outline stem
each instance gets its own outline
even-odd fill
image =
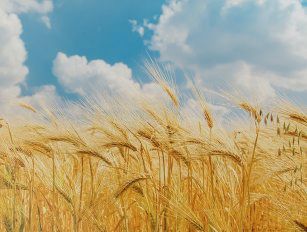
[[[34,159],[32,155],[31,159],[32,157],[32,170],[31,177],[30,188],[29,205],[29,229],[31,232],[32,228],[32,202],[33,194],[34,178]]]
[[[213,157],[209,156],[209,169],[210,175],[209,173],[210,177],[210,185],[211,191],[213,202],[214,204],[214,178],[213,180],[214,176],[214,167],[212,162],[212,158]],[[211,148],[211,142],[212,132],[212,128],[210,128],[209,135],[209,145]]]
[[[129,232],[129,225],[126,210],[123,198],[123,196],[120,196],[120,208],[119,206],[120,212],[119,211],[121,218],[119,222],[118,221],[118,226],[121,222],[122,219],[124,222],[124,230],[121,231],[124,231]],[[118,185],[120,186],[122,177],[121,176],[119,169],[116,169],[116,176],[118,181]],[[124,170],[123,169],[124,174],[126,174],[128,173]],[[126,154],[123,154],[123,156],[126,157]],[[124,158],[125,160],[126,163],[126,159]]]
[[[202,176],[202,203],[204,206],[206,197],[205,184],[205,159],[203,156],[201,160]]]
[[[82,203],[83,187],[84,171],[84,158],[82,155],[81,160],[81,176],[80,191],[79,202],[78,217],[78,225],[79,227],[80,219],[81,211],[82,207]]]
[[[158,192],[159,191],[157,195],[157,210],[156,215],[157,227],[155,228],[159,228],[160,226],[160,222],[159,218],[160,219],[159,215],[160,209],[160,201],[161,185],[161,159],[159,151],[157,152],[158,158],[158,164],[159,166],[158,171],[159,169],[158,174],[159,184],[159,188]]]
[[[179,184],[180,182],[179,188],[180,186],[180,192],[182,189],[182,171],[181,162],[179,158],[178,162],[179,170]]]
[[[192,187],[192,183],[191,179],[192,181],[191,168],[191,164],[190,162],[192,161],[189,161],[188,166],[188,201],[190,205],[191,203],[191,195],[192,191],[191,193]]]
[[[52,170],[53,186],[53,191],[52,196],[53,194],[52,198],[53,196],[53,205],[52,203],[53,209],[53,215],[52,219],[53,217],[52,227],[52,231],[55,231],[55,207],[56,209],[55,200],[55,188],[56,190],[55,185],[55,158],[53,154],[52,163]]]
[[[213,157],[209,156],[209,169],[210,183],[211,193],[213,201],[214,201],[214,194],[213,189],[214,191],[213,175],[215,173],[213,173],[214,171],[212,162],[212,158]]]
[[[257,141],[258,143],[259,132],[259,128],[257,125],[256,132],[256,136],[254,144],[253,149],[251,160],[248,171],[247,176],[248,174],[247,178],[247,182],[248,198],[248,204],[250,204],[250,178],[252,170],[253,162],[254,164],[254,159],[256,151]]]
[[[13,218],[12,216],[13,220],[12,223],[13,227],[13,231],[15,231],[16,223],[16,187],[15,172],[15,167],[14,165],[12,178],[13,182]]]
[[[166,181],[166,174],[165,159],[165,155],[163,151],[162,153],[163,169],[163,176],[164,180],[163,189],[163,194],[165,197],[165,193],[167,189],[168,188],[164,188],[167,186]],[[165,231],[167,231],[167,224],[166,205],[165,206],[163,210],[164,211],[163,216],[163,223],[164,221],[163,226],[164,224],[163,229]]]
[[[93,168],[92,164],[91,157],[89,157],[89,165],[90,169],[91,181],[91,197],[90,202],[92,203],[93,198],[94,194],[94,177]]]
[[[248,203],[248,207],[250,204],[250,180],[252,169],[252,168],[254,161],[256,151],[257,141],[258,143],[259,131],[259,125],[256,125],[256,137],[254,142],[252,155],[250,164],[248,169],[246,183],[247,191]],[[243,196],[244,197],[243,199],[245,203],[245,196]],[[249,219],[250,221],[250,216]],[[244,214],[245,216],[245,213]]]
[[[170,187],[172,178],[173,161],[171,156],[168,154],[168,178],[167,183],[168,181],[168,187]]]
[[[165,161],[165,157],[164,152],[162,152],[162,156],[163,168],[163,178],[164,182],[163,183],[165,187],[166,184],[166,174]]]

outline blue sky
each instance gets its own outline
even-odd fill
[[[264,103],[273,101],[281,95],[287,97],[293,101],[306,104],[307,90],[307,1],[289,0],[125,0],[0,0],[0,108],[2,112],[10,111],[14,104],[23,101],[36,105],[43,100],[48,102],[79,99],[92,94],[93,90],[100,92],[106,90],[120,93],[133,98],[142,95],[157,98],[161,97],[161,89],[153,82],[145,76],[141,67],[144,59],[150,55],[162,63],[170,64],[178,75],[174,77],[184,92],[188,92],[191,86],[182,79],[183,74],[188,74],[201,90],[211,89],[216,90],[221,89],[242,94],[255,103]],[[193,106],[193,99],[188,99],[186,103]],[[214,106],[219,102],[212,96]]]
[[[28,53],[28,58],[25,63],[29,68],[30,72],[26,80],[27,88],[24,88],[24,94],[31,94],[33,88],[48,84],[56,85],[57,89],[62,96],[67,94],[61,87],[52,73],[52,62],[58,52],[63,52],[69,55],[73,55],[77,54],[85,56],[90,60],[97,59],[103,59],[107,62],[112,64],[119,61],[125,63],[134,70],[136,75],[148,49],[144,44],[144,40],[136,33],[132,31],[131,26],[130,19],[141,21],[146,18],[151,19],[161,13],[161,7],[164,1],[160,0],[111,0],[58,0],[54,2],[54,8],[52,12],[49,16],[53,26],[49,29],[40,21],[36,14],[23,14],[21,18],[23,25],[23,33],[21,36],[25,43]]]

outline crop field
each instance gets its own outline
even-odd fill
[[[159,69],[154,67],[147,67],[154,80],[161,86],[167,97],[162,100],[143,98],[131,100],[109,97],[103,103],[94,99],[74,104],[70,114],[61,113],[61,109],[47,108],[38,109],[26,103],[21,103],[19,107],[28,116],[27,120],[16,122],[8,118],[2,118],[0,122],[0,231],[176,231],[307,231],[307,121],[306,108],[292,105],[284,101],[275,102],[271,108],[267,109],[236,97],[227,97],[240,116],[231,118],[227,126],[219,121],[200,91],[195,86],[193,92],[200,114],[190,114],[183,110],[183,101],[177,88],[167,80]]]

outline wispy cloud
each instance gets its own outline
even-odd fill
[[[145,29],[141,24],[140,26],[136,20],[129,20],[130,24],[131,22],[132,27],[132,31],[135,32],[137,32],[142,38],[144,35]]]

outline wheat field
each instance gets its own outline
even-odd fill
[[[218,122],[200,90],[194,89],[193,93],[201,113],[192,116],[181,109],[183,104],[178,90],[167,79],[159,69],[148,66],[148,71],[164,91],[168,99],[153,103],[150,99],[143,98],[127,102],[118,98],[108,97],[108,106],[92,99],[75,105],[77,109],[75,119],[73,111],[69,117],[57,109],[37,109],[28,104],[21,103],[19,107],[31,118],[19,124],[7,118],[1,118],[0,139],[0,231],[216,231],[307,231],[307,117],[305,108],[291,105],[283,101],[276,102],[273,107],[266,109],[239,98],[229,98],[236,109],[242,113],[246,120],[239,117],[229,121],[231,125],[227,127]]]

